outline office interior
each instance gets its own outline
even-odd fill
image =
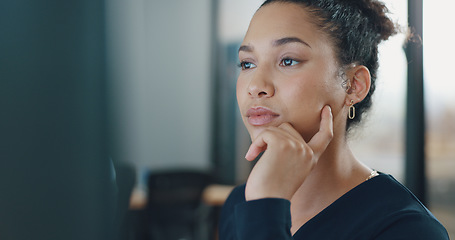
[[[237,51],[252,16],[262,0],[196,0],[190,1],[168,0],[86,0],[68,1],[46,0],[2,1],[0,10],[0,239],[125,239],[129,240],[168,239],[204,240],[217,239],[217,223],[222,202],[233,186],[245,182],[253,164],[244,159],[250,140],[237,111],[235,87],[238,70]],[[449,41],[455,37],[455,31],[447,26],[454,3],[440,0],[386,0],[394,18],[401,25],[411,25],[416,32],[421,31],[421,42],[405,44],[405,33],[399,34],[380,46],[380,68],[375,103],[367,119],[350,137],[356,156],[368,165],[382,172],[391,174],[408,187],[423,201],[447,229],[451,237],[455,238],[455,80],[450,71],[455,48]]]

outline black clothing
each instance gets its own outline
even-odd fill
[[[333,240],[338,239],[361,240],[376,239],[374,240],[407,239],[411,240],[426,239],[437,240],[441,239],[445,240],[449,239],[447,232],[443,226],[437,220],[410,191],[391,176],[382,174],[364,182],[348,192],[307,222],[292,236],[290,232],[291,223],[290,206],[290,201],[276,198],[263,199],[245,202],[245,185],[239,186],[233,190],[222,209],[219,233],[219,240],[283,240],[287,239],[306,240],[316,239],[321,240]]]

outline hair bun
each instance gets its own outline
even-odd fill
[[[397,34],[397,27],[387,15],[390,13],[388,8],[382,2],[375,0],[361,0],[363,1],[354,0],[357,2],[361,2],[362,4],[360,8],[369,20],[371,25],[374,30],[378,35],[378,41],[387,40],[391,36]]]

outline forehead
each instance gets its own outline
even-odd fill
[[[244,39],[244,44],[248,44],[253,41],[256,41],[260,39],[277,39],[290,36],[302,38],[311,45],[315,45],[322,40],[325,40],[325,36],[318,29],[315,24],[310,21],[311,17],[305,8],[297,4],[289,3],[277,3],[279,2],[266,5],[262,7],[256,12],[251,21],[247,32]]]

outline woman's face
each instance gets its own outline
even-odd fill
[[[309,21],[310,17],[304,8],[295,4],[272,3],[261,8],[254,16],[239,51],[239,58],[242,69],[237,82],[237,98],[242,118],[253,140],[265,128],[272,126],[278,126],[282,123],[289,122],[307,141],[318,131],[322,108],[326,105],[331,105],[334,117],[334,128],[337,127],[337,116],[343,107],[346,95],[339,76],[339,69],[332,46],[329,40],[314,24]]]

